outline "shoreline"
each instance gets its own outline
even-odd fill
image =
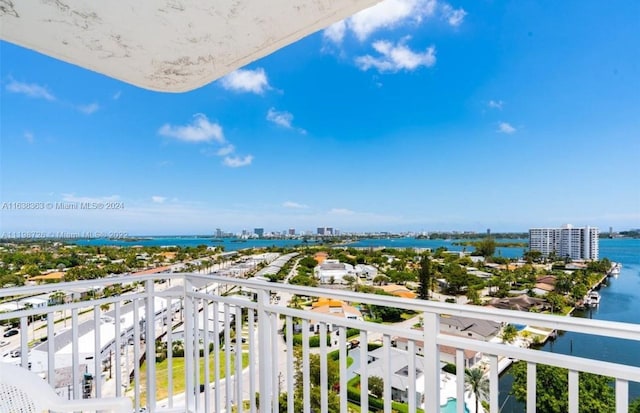
[[[521,336],[523,332],[527,332],[542,337],[538,345],[540,350],[549,340],[555,340],[559,335],[558,331],[554,329],[552,330],[544,329],[533,326],[526,325],[523,329],[519,331],[517,340],[520,340],[520,347],[531,348],[533,342],[526,339],[522,339]],[[608,278],[616,275],[614,269],[622,267],[620,263],[612,262],[611,268],[589,289],[588,294],[597,289],[599,289]],[[501,376],[516,360],[504,357],[498,360],[498,375]],[[574,305],[568,312],[562,316],[566,317],[571,317],[576,310],[581,310],[578,305]],[[588,308],[590,306],[596,307],[599,304],[592,304],[590,305],[583,305],[584,309]],[[489,371],[487,367],[487,375]]]

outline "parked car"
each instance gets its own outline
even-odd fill
[[[10,337],[19,334],[19,330],[15,329],[10,329],[12,330],[9,330],[4,333],[4,337]]]
[[[9,344],[9,342],[7,341],[0,341],[0,347],[3,347]]]

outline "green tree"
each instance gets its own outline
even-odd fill
[[[431,283],[431,279],[433,275],[433,271],[431,261],[428,256],[424,255],[420,262],[420,267],[418,273],[419,286],[418,291],[418,296],[420,299],[427,300],[429,299],[429,287]]]
[[[545,297],[545,298],[551,307],[552,313],[557,312],[561,312],[565,304],[565,300],[563,296],[555,292],[549,292]]]
[[[640,413],[640,398],[637,398],[631,402],[629,406],[629,413]]]
[[[536,404],[537,411],[548,413],[564,413],[568,411],[568,377],[567,370],[557,367],[537,364],[536,387],[537,391]],[[615,398],[612,378],[586,373],[580,373],[579,384],[579,413],[613,413],[615,409]],[[514,377],[511,392],[518,401],[526,402],[527,370],[525,361],[513,364],[512,372]]]
[[[381,377],[377,376],[372,376],[368,378],[369,391],[375,396],[379,398],[383,397],[384,389],[384,385],[383,380]]]
[[[513,342],[517,336],[518,332],[515,326],[511,324],[509,324],[504,327],[501,336],[504,342],[509,343]]]
[[[33,264],[31,264],[26,266],[25,266],[22,272],[23,272],[23,274],[31,276],[36,276],[40,274],[40,270],[38,266]]]
[[[411,281],[416,281],[416,274],[408,271],[398,271],[392,270],[388,272],[389,279],[394,283],[403,285]]]
[[[481,303],[480,296],[478,290],[475,286],[474,286],[467,288],[466,295],[467,297],[470,302],[475,305],[480,305]]]
[[[474,245],[475,249],[472,255],[477,255],[485,257],[490,257],[495,253],[496,247],[496,243],[494,239],[490,237],[488,237],[478,242]]]
[[[465,268],[456,263],[452,263],[445,265],[443,271],[443,275],[447,282],[447,289],[449,293],[455,295],[459,294],[463,289],[469,285],[472,279],[467,273]]]
[[[555,291],[560,294],[565,294],[570,292],[573,286],[573,281],[570,275],[566,273],[562,272],[556,276]]]
[[[380,306],[371,305],[370,310],[374,317],[384,322],[397,322],[402,320],[402,315],[405,310],[396,307]]]
[[[476,403],[475,401],[476,412],[479,412],[479,404],[481,399],[485,399],[488,400],[489,396],[489,381],[487,377],[486,378],[483,371],[479,368],[465,369],[465,391],[475,396]]]
[[[526,251],[524,254],[524,258],[528,263],[535,262],[540,262],[542,259],[542,254],[540,251],[534,250],[529,250],[531,251]]]
[[[321,401],[321,393],[327,393],[328,397],[328,405],[330,413],[339,413],[340,409],[340,401],[338,396],[333,390],[339,382],[339,368],[338,361],[328,357],[326,366],[328,379],[327,382],[327,389],[322,389],[320,385],[320,356],[317,354],[311,354],[309,359],[310,377],[310,391],[311,411],[320,411]],[[298,412],[303,410],[303,389],[305,384],[303,379],[302,366],[302,351],[300,346],[294,348],[294,372],[295,381],[293,397],[294,397],[294,411]],[[280,394],[280,412],[287,412],[287,393]]]
[[[314,258],[310,257],[304,257],[299,261],[298,265],[304,267],[311,269],[315,268],[318,264],[318,263]]]
[[[571,290],[571,296],[575,301],[582,299],[588,292],[588,287],[583,284],[575,284]]]
[[[344,275],[342,279],[346,282],[348,286],[351,286],[356,282],[356,278],[354,276],[348,275]]]
[[[382,275],[378,275],[372,280],[374,285],[376,285],[380,286],[387,283],[389,280],[390,279],[386,276],[381,274]]]

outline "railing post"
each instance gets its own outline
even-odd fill
[[[111,371],[115,370],[115,377],[116,389],[115,396],[119,398],[122,394],[122,376],[121,355],[122,339],[120,302],[114,302],[114,315],[115,323],[114,327],[115,331],[114,358],[114,365],[111,366]],[[125,342],[125,349],[127,349],[127,343]],[[128,368],[125,365],[125,370]]]
[[[266,306],[269,303],[270,295],[269,291],[260,289],[257,294],[258,308],[258,331],[259,353],[258,359],[259,361],[259,392],[260,401],[259,399],[260,412],[267,413],[271,411],[272,405],[273,384],[271,381],[271,376],[272,368],[270,354],[271,356],[271,321]]]
[[[456,351],[456,399],[460,401],[464,401],[465,383],[465,360],[464,349],[457,348]],[[457,413],[464,413],[465,409],[465,402],[457,402]]]
[[[569,413],[579,413],[579,372],[574,370],[569,370],[568,375],[568,389],[569,399],[568,401]]]
[[[490,389],[490,401],[489,399],[491,413],[499,413],[499,372],[498,355],[489,355],[489,363],[490,369],[489,373]]]
[[[99,398],[102,397],[102,390],[101,367],[102,358],[101,347],[101,311],[99,306],[95,305],[93,309],[94,325],[93,324],[94,332],[94,380],[95,398]]]
[[[537,377],[536,379],[537,371],[537,365],[532,362],[527,362],[527,386],[526,384],[527,390],[526,411],[529,413],[536,413],[536,404],[537,392],[536,394],[537,386]]]
[[[154,297],[155,293],[153,280],[147,280],[145,284],[146,299],[145,312],[145,334],[147,377],[147,409],[152,412],[155,411],[156,395],[156,379],[155,381],[156,374],[155,363],[156,359],[155,342],[155,304]]]
[[[194,375],[195,365],[194,354],[194,332],[193,317],[195,309],[193,299],[191,296],[193,286],[191,280],[185,276],[183,285],[184,291],[183,297],[184,301],[184,313],[183,317],[184,323],[184,348],[185,370],[185,399],[187,411],[192,411],[195,407],[196,389]]]
[[[440,411],[440,364],[439,347],[437,343],[437,337],[439,333],[439,315],[436,313],[424,312],[423,317],[424,353],[425,373],[425,399],[424,410],[428,413],[436,413]]]
[[[615,384],[616,409],[616,413],[626,413],[628,410],[629,402],[628,404],[629,390],[629,381],[621,379],[616,379]]]
[[[72,366],[73,372],[72,370],[73,392],[74,398],[78,399],[81,398],[81,389],[79,385],[80,381],[79,368],[80,368],[79,349],[79,330],[78,326],[79,322],[78,315],[78,309],[73,307],[72,312],[72,339],[73,347]],[[23,366],[25,362],[25,358],[23,356]]]

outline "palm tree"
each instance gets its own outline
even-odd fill
[[[479,413],[479,404],[481,398],[485,400],[489,398],[489,380],[485,377],[482,369],[479,368],[465,369],[465,391],[475,396],[475,412]]]
[[[516,327],[515,326],[511,324],[507,324],[504,328],[501,334],[501,339],[502,337],[503,342],[510,343],[511,343],[515,340],[518,335],[518,331]]]

